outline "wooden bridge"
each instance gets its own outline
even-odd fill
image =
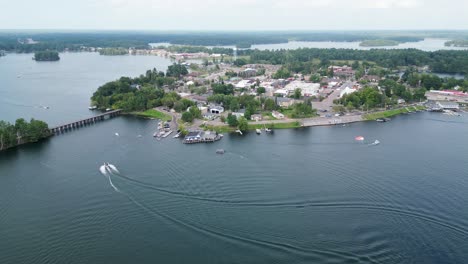
[[[120,109],[116,109],[118,110],[109,111],[99,115],[88,118],[73,122],[62,125],[56,127],[50,128],[50,132],[53,134],[57,134],[67,132],[80,127],[96,123],[102,121],[106,119],[112,118],[121,114],[122,110]]]

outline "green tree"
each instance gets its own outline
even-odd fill
[[[228,125],[232,127],[236,127],[238,125],[238,121],[236,116],[231,113],[229,113],[227,117],[227,121]]]
[[[264,94],[266,91],[267,90],[263,87],[258,87],[256,91],[257,91],[257,94],[261,95],[259,94]]]
[[[296,88],[294,91],[293,96],[294,99],[300,99],[302,96],[302,92],[300,88]]]
[[[264,103],[264,109],[268,111],[271,111],[276,110],[277,107],[275,101],[273,99],[269,98],[267,98]]]
[[[314,83],[319,83],[321,80],[321,78],[319,74],[313,74],[311,75],[309,80]]]
[[[182,120],[185,122],[191,123],[194,119],[193,115],[189,112],[185,111],[187,112],[183,112],[182,115]]]
[[[246,118],[244,117],[240,117],[238,121],[238,129],[242,131],[243,131],[243,132],[248,130],[248,122]]]
[[[192,115],[194,119],[201,119],[202,117],[202,113],[200,109],[196,106],[191,106],[189,109],[189,111]]]

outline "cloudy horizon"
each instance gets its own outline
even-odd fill
[[[207,0],[203,1],[177,0],[170,1],[152,0],[103,0],[98,2],[91,0],[73,1],[46,0],[34,2],[27,0],[19,0],[1,3],[3,12],[0,21],[0,29],[91,30],[140,30],[163,31],[171,30],[212,31],[299,30],[464,30],[468,29],[468,17],[464,14],[468,7],[468,1],[458,0],[449,0],[444,2],[433,0],[356,0],[352,1],[338,0],[317,0],[313,1],[297,0],[262,0],[252,1],[248,0],[226,1]]]

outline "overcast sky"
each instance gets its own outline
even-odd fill
[[[0,0],[0,29],[102,29],[141,30],[284,30],[290,29],[301,30],[399,29],[468,29],[468,0],[297,0],[141,0]]]

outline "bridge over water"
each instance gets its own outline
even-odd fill
[[[80,127],[92,124],[120,115],[122,112],[121,108],[116,110],[110,111],[91,117],[72,122],[58,126],[51,128],[50,127],[50,132],[54,134],[57,134],[67,132]]]

